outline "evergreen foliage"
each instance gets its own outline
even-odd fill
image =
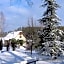
[[[57,43],[59,42],[56,42],[59,34],[57,35],[56,31],[57,33],[57,29],[55,28],[57,28],[59,24],[58,20],[59,22],[60,20],[57,15],[56,12],[57,8],[61,7],[55,2],[57,1],[53,0],[44,0],[44,5],[41,6],[43,7],[47,7],[46,11],[44,12],[43,17],[39,20],[42,25],[43,23],[44,28],[43,26],[43,30],[40,30],[38,33],[40,40],[38,47],[40,49],[39,53],[42,54],[49,55],[54,58],[56,59],[56,58],[62,54],[62,51],[59,45],[61,45]],[[54,33],[54,31],[55,31],[55,32]],[[59,32],[58,31],[58,33],[59,33]],[[60,37],[61,37],[61,36],[60,35]],[[60,40],[59,39],[59,41],[60,41]]]
[[[17,44],[20,44],[22,46],[24,42],[22,41],[24,40],[17,40]]]

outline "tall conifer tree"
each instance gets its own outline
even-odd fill
[[[57,1],[53,0],[44,0],[44,5],[42,5],[42,7],[46,7],[46,11],[44,12],[43,16],[40,20],[40,23],[43,24],[43,31],[42,29],[39,33],[40,42],[39,43],[40,49],[41,49],[39,53],[44,54],[48,55],[46,54],[53,56],[57,58],[57,57],[61,55],[61,51],[59,47],[59,44],[58,46],[56,41],[55,43],[56,38],[56,34],[53,33],[53,32],[59,24],[58,20],[59,21],[60,20],[57,15],[56,12],[57,8],[61,7],[55,2]]]

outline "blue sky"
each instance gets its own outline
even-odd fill
[[[0,12],[1,10],[4,14],[6,21],[5,20],[5,25],[4,30],[7,31],[13,30],[21,26],[21,27],[28,26],[28,21],[27,23],[28,19],[29,18],[33,17],[34,18],[34,22],[36,22],[37,26],[39,22],[37,20],[41,18],[42,15],[45,10],[45,9],[40,7],[41,3],[42,4],[41,0],[30,0],[34,2],[33,3],[32,7],[27,4],[26,0],[21,0],[21,1],[20,3],[19,0],[17,1],[19,2],[12,3],[10,3],[10,0],[0,0]],[[61,25],[64,25],[64,0],[56,0],[57,2],[57,3],[62,7],[57,10],[57,13],[59,17],[62,21],[60,21]]]

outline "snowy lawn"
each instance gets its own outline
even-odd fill
[[[2,53],[0,50],[0,64],[10,64],[21,63],[21,62],[34,60],[34,59],[30,57],[30,56],[25,53],[25,48],[21,47],[20,49],[16,49],[16,51],[12,51],[10,48],[10,51],[6,51],[6,50],[5,46],[2,51]],[[23,64],[24,64],[24,63],[23,62]]]
[[[64,64],[64,57],[54,60],[50,59],[49,60],[47,56],[42,56],[38,55],[34,50],[32,55],[31,56],[31,52],[26,50],[24,49],[26,48],[20,47],[20,49],[16,49],[16,51],[12,51],[10,48],[10,51],[6,51],[6,50],[5,46],[2,51],[1,53],[0,51],[0,64],[26,64],[26,62],[36,59],[38,59],[40,60],[35,63],[38,64]],[[42,62],[42,60],[43,60],[43,61]]]

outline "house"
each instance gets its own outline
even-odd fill
[[[21,40],[26,41],[26,38],[24,36],[22,31],[13,31],[15,32],[11,32],[7,34],[4,38],[4,40],[9,40],[13,38],[17,40]]]

